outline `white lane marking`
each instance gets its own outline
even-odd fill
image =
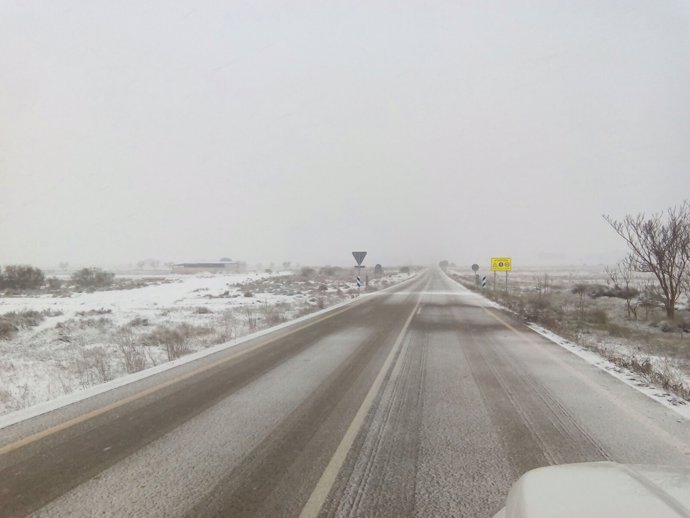
[[[327,466],[321,476],[301,513],[299,518],[309,518],[318,516],[321,509],[332,488],[338,474],[355,439],[359,432],[370,409],[397,354],[401,347],[410,324],[417,313],[421,302],[421,295],[406,321],[396,341],[371,387]],[[397,358],[396,366],[401,360],[402,352]]]

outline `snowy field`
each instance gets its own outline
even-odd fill
[[[134,276],[118,275],[118,280],[125,285],[131,280],[146,286],[88,293],[72,292],[34,296],[0,297],[0,319],[12,325],[13,332],[0,339],[0,415],[27,407],[140,371],[215,345],[232,342],[243,336],[331,306],[354,297],[357,291],[349,272],[340,271],[340,276],[315,274],[307,278],[287,272],[272,274],[265,273]],[[406,279],[411,274],[392,272],[370,280],[370,290],[381,289]]]

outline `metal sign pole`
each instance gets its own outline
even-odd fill
[[[361,265],[358,265],[357,268],[357,281],[358,293],[358,297],[360,296],[361,282]]]

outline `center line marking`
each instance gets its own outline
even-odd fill
[[[376,397],[380,390],[384,380],[397,353],[400,349],[411,322],[416,315],[421,303],[421,292],[419,298],[414,308],[411,312],[376,378],[327,466],[321,476],[301,513],[299,518],[308,518],[317,517],[332,487],[352,445],[361,428],[368,413]],[[422,292],[426,291],[426,288]]]

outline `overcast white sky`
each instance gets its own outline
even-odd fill
[[[511,255],[514,264],[598,263],[617,260],[626,249],[600,216],[660,210],[690,197],[690,0],[360,2],[22,1],[0,1],[0,263],[117,265],[150,257],[166,261],[232,258],[250,261],[351,264],[351,250],[368,249],[370,263],[487,262],[491,255]]]

